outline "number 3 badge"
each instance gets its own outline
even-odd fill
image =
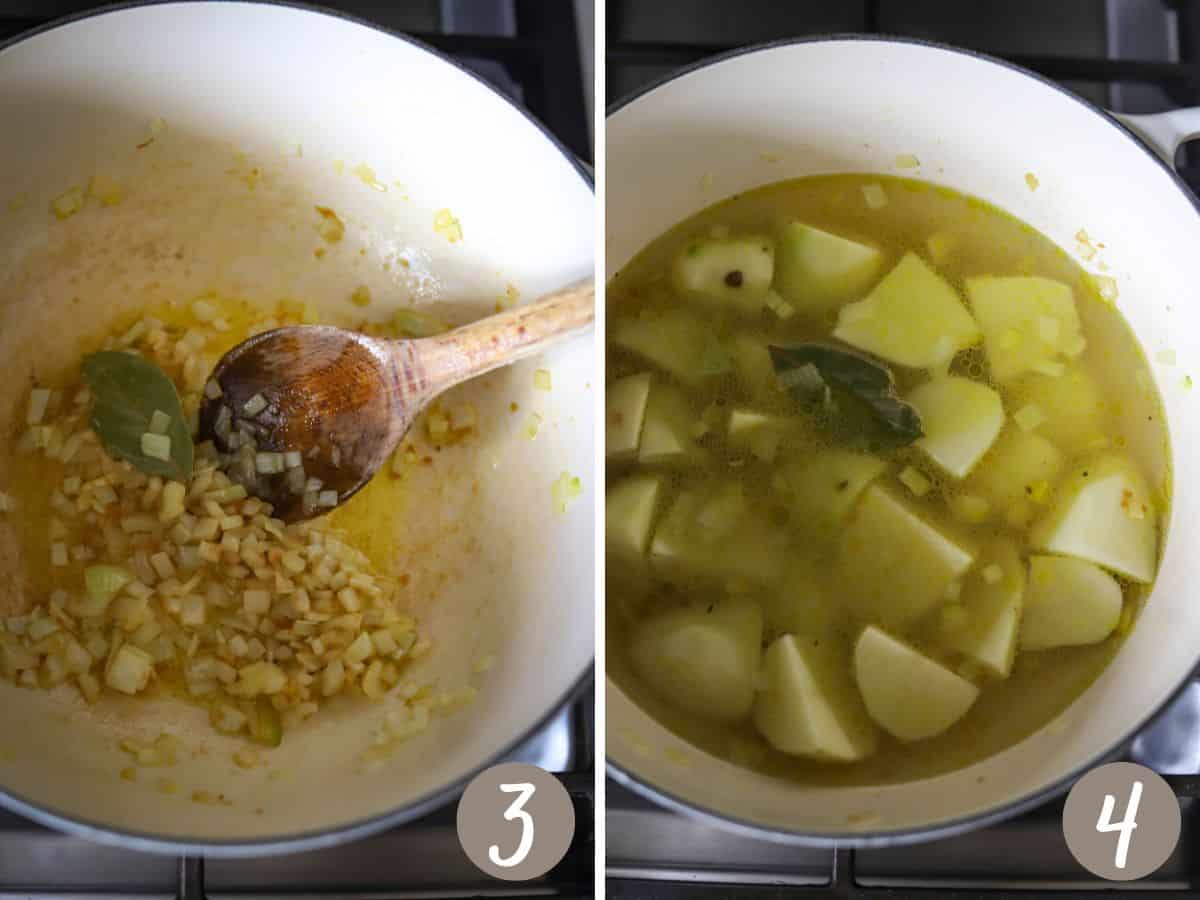
[[[575,827],[574,809],[569,795],[558,779],[539,767],[521,763],[507,763],[487,769],[472,780],[462,795],[457,812],[457,826],[460,843],[470,860],[486,874],[508,881],[523,881],[540,877],[560,862],[570,846]]]
[[[1161,867],[1174,851],[1180,835],[1181,817],[1178,799],[1167,783],[1150,769],[1133,763],[1111,763],[1088,772],[1073,787],[1064,806],[1063,828],[1067,846],[1078,862],[1092,873],[1108,880],[1129,881],[1147,876]]]

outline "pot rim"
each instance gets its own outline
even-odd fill
[[[1118,757],[1133,738],[1169,707],[1200,672],[1200,653],[1192,667],[1160,705],[1143,716],[1117,743],[1048,785],[982,812],[950,818],[933,824],[908,828],[843,831],[803,831],[761,824],[685,800],[670,791],[651,785],[606,756],[607,775],[621,786],[676,813],[685,814],[748,838],[819,848],[874,848],[905,845],[952,837],[1004,821],[1031,810],[1059,796],[1087,771]],[[750,45],[705,58],[660,77],[608,106],[606,120],[636,101],[681,77],[746,55],[804,44],[849,42],[911,45],[956,54],[1012,71],[1036,81],[1080,105],[1123,134],[1166,173],[1200,216],[1200,201],[1169,163],[1144,139],[1109,112],[1042,75],[992,55],[936,41],[892,35],[835,33],[777,40]]]
[[[217,840],[165,837],[149,832],[120,828],[50,810],[0,785],[0,806],[36,823],[81,838],[143,852],[186,857],[241,858],[283,854],[327,848],[358,840],[422,817],[450,803],[482,771],[502,761],[543,730],[567,706],[577,700],[594,678],[595,662],[594,658],[552,706],[520,735],[459,778],[430,791],[401,807],[332,828],[302,832],[273,838]],[[236,0],[231,5],[273,6],[349,22],[382,33],[428,54],[475,80],[518,112],[544,136],[570,164],[594,196],[594,178],[586,166],[537,118],[478,74],[417,38],[342,11],[318,7],[298,0]],[[176,5],[180,0],[129,0],[64,16],[0,41],[0,54],[38,35],[106,14],[141,8]],[[184,0],[188,2],[225,5],[228,0]]]

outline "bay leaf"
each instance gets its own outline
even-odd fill
[[[890,369],[882,362],[850,350],[827,344],[813,342],[768,347],[779,383],[803,404],[816,411],[839,440],[858,445],[906,446],[924,435],[918,411],[896,394],[894,377]]]
[[[194,446],[174,384],[162,369],[143,357],[121,351],[102,351],[85,356],[81,366],[83,378],[92,395],[91,426],[111,455],[126,460],[143,472],[174,480],[185,481],[191,477],[194,459]],[[144,455],[141,448],[142,435],[148,431],[151,417],[159,409],[171,418],[166,434],[171,440],[170,460],[162,460]]]

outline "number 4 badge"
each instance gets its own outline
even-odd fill
[[[1113,763],[1093,769],[1077,781],[1066,799],[1063,816],[1063,831],[1068,848],[1079,863],[1090,872],[1106,880],[1127,881],[1143,878],[1159,869],[1174,852],[1180,834],[1181,818],[1178,798],[1163,778],[1145,767],[1131,763]],[[1122,818],[1114,822],[1118,802],[1125,797]]]

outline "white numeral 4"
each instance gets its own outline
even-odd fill
[[[522,834],[516,850],[509,857],[501,857],[499,845],[490,845],[489,850],[489,858],[493,864],[507,868],[516,866],[525,860],[531,850],[534,838],[534,823],[532,817],[522,808],[533,795],[536,789],[532,783],[499,784],[500,791],[506,793],[518,793],[517,797],[504,813],[504,819],[508,821],[520,820],[522,827]],[[1140,782],[1138,788],[1140,792]]]
[[[1130,841],[1133,831],[1137,826],[1135,819],[1143,788],[1141,780],[1133,782],[1130,796],[1123,820],[1115,823],[1111,821],[1116,801],[1113,795],[1105,795],[1096,830],[1101,833],[1120,832],[1115,857],[1115,866],[1119,869],[1125,869]]]

